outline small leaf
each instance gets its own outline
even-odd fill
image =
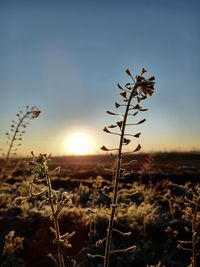
[[[119,83],[117,85],[120,90],[124,90]]]
[[[123,124],[123,121],[119,121],[118,123],[117,121],[117,125],[119,126],[120,130]]]
[[[124,138],[123,141],[124,144],[128,145],[131,141],[130,139]]]
[[[114,128],[118,126],[116,125],[112,125],[108,126],[108,128]]]
[[[130,83],[126,83],[125,86],[126,88],[131,85]]]
[[[149,109],[145,109],[141,108],[142,109],[138,109],[143,112],[143,111],[147,111]]]
[[[127,70],[125,71],[127,75],[132,77],[131,73],[129,69],[125,69]]]
[[[144,77],[143,77],[139,75],[138,77],[137,75],[137,82],[140,82],[144,80]]]
[[[142,133],[138,133],[134,135],[134,137],[139,138],[139,137],[141,134]]]
[[[120,107],[120,103],[119,105],[116,101],[115,103],[115,107],[118,108]]]
[[[142,75],[148,71],[143,67],[141,72],[141,76]]]
[[[141,145],[139,144],[133,152],[136,152],[140,150],[141,149]]]
[[[140,98],[140,100],[144,100],[148,97],[146,95],[142,95]]]
[[[104,146],[103,145],[100,149],[104,151],[109,151],[109,149]]]
[[[36,111],[32,111],[32,117],[33,119],[36,118],[40,115],[41,111],[39,110],[34,110]]]
[[[153,76],[148,79],[151,81],[155,80],[155,77]]]
[[[121,92],[120,95],[125,98],[126,98],[126,92]]]
[[[138,104],[137,104],[132,108],[135,109],[141,109],[142,107]]]
[[[147,120],[145,119],[144,119],[140,121],[136,124],[138,125],[143,123]]]
[[[129,115],[136,116],[138,113],[138,111],[134,112],[133,114],[129,114]]]
[[[103,131],[107,133],[112,133],[106,128],[108,127],[104,127]]]
[[[108,113],[110,115],[118,115],[118,114],[108,111],[105,112]]]

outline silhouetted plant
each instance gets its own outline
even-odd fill
[[[17,267],[24,266],[24,263],[22,259],[17,258],[15,254],[20,251],[23,250],[23,244],[24,238],[22,237],[15,237],[15,231],[10,231],[5,237],[5,243],[2,255],[3,255],[3,262],[1,263],[1,267]]]
[[[12,119],[12,123],[10,127],[10,132],[7,132],[6,135],[8,140],[7,142],[9,146],[6,155],[5,154],[6,161],[8,161],[12,152],[15,155],[18,148],[22,143],[22,137],[25,132],[25,129],[29,123],[28,120],[31,120],[36,118],[40,115],[41,111],[35,106],[31,108],[28,107],[30,106],[26,106],[26,110],[24,114],[20,109],[19,113],[17,113],[17,121],[13,120]]]
[[[107,237],[102,240],[102,242],[106,242],[105,248],[105,252],[104,256],[100,255],[89,255],[89,257],[98,257],[103,258],[104,262],[104,267],[109,267],[109,262],[110,254],[121,252],[134,252],[137,246],[133,246],[123,249],[111,250],[110,245],[111,247],[112,232],[116,231],[123,236],[127,236],[127,233],[123,233],[118,230],[113,228],[115,216],[115,211],[120,205],[123,206],[123,203],[118,203],[118,193],[119,181],[127,175],[126,166],[134,163],[136,161],[131,161],[127,163],[123,163],[123,157],[125,154],[137,152],[141,149],[141,145],[139,143],[136,148],[131,150],[130,152],[124,152],[123,148],[128,146],[131,142],[131,138],[139,138],[141,132],[134,134],[126,133],[127,126],[139,125],[145,122],[145,119],[135,122],[128,122],[128,119],[136,116],[139,112],[143,112],[147,110],[141,106],[141,102],[153,94],[154,90],[154,83],[155,77],[153,76],[147,79],[143,76],[147,72],[145,68],[142,68],[141,75],[137,75],[134,79],[129,69],[126,70],[126,74],[131,78],[131,82],[124,85],[126,86],[117,85],[120,90],[120,95],[123,100],[122,104],[115,102],[116,110],[123,106],[125,109],[122,113],[116,112],[107,111],[108,114],[114,116],[119,116],[121,121],[118,121],[114,124],[108,126],[103,129],[106,133],[118,136],[119,138],[119,144],[118,148],[108,148],[105,146],[100,147],[104,151],[112,152],[115,151],[117,152],[116,161],[115,167],[109,171],[114,175],[114,185],[112,189],[112,203],[110,206],[111,211],[107,233]],[[117,129],[117,131],[113,132],[112,129]]]
[[[200,237],[198,233],[198,229],[200,225],[200,188],[197,188],[197,190],[189,190],[189,192],[192,196],[192,198],[186,197],[185,198],[185,205],[186,207],[184,211],[183,219],[185,219],[190,225],[189,227],[185,227],[185,230],[190,233],[192,237],[190,241],[187,241],[179,240],[178,248],[185,251],[189,251],[192,254],[190,266],[193,267],[197,267],[197,256],[199,256],[200,250],[196,248],[200,240]]]
[[[71,246],[68,240],[70,238],[75,234],[75,232],[62,234],[60,233],[59,218],[62,211],[64,207],[72,203],[72,195],[66,192],[56,191],[52,189],[51,179],[51,175],[52,175],[60,171],[60,168],[58,167],[52,171],[49,171],[48,163],[50,159],[51,155],[41,154],[36,157],[32,151],[33,160],[29,162],[31,168],[34,175],[34,179],[30,182],[29,191],[29,195],[20,197],[16,199],[16,204],[19,205],[23,204],[26,201],[37,199],[42,199],[40,205],[41,209],[45,204],[49,204],[51,209],[51,213],[50,220],[53,221],[54,227],[50,227],[51,232],[54,234],[55,238],[53,242],[57,246],[58,262],[58,267],[64,267],[65,265],[63,256],[62,249],[70,248]],[[38,186],[42,184],[42,186]]]

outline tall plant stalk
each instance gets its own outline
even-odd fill
[[[127,75],[131,77],[133,83],[129,83],[125,85],[125,89],[118,84],[119,89],[123,91],[119,94],[123,97],[125,104],[121,104],[115,103],[116,108],[119,108],[121,106],[125,106],[125,110],[124,114],[118,114],[108,111],[107,113],[111,115],[121,115],[124,119],[121,121],[116,123],[116,125],[111,125],[104,128],[104,131],[111,134],[117,135],[120,137],[119,146],[117,149],[108,149],[104,146],[100,149],[107,151],[117,150],[117,165],[115,171],[114,178],[113,199],[112,197],[111,212],[108,226],[107,235],[105,248],[104,261],[104,267],[109,267],[109,262],[111,251],[110,246],[111,248],[111,243],[113,227],[114,222],[115,212],[118,206],[118,190],[119,182],[120,178],[123,178],[123,174],[122,165],[123,164],[122,160],[124,152],[123,151],[123,146],[128,144],[132,141],[125,136],[139,137],[140,133],[134,135],[130,134],[126,134],[126,127],[129,125],[137,125],[142,123],[146,120],[144,119],[136,123],[128,124],[127,122],[129,115],[135,116],[140,111],[144,111],[147,109],[143,109],[140,104],[141,101],[147,98],[148,95],[152,95],[154,90],[154,77],[148,78],[150,79],[145,79],[143,75],[146,71],[143,67],[141,76],[136,76],[134,79],[131,73],[128,69],[126,71]],[[124,252],[133,251],[135,247],[129,247],[131,248],[121,249],[117,252]],[[120,133],[115,132],[111,132],[108,128],[114,128],[118,126],[120,129]],[[139,151],[142,148],[139,144],[133,152]],[[136,105],[132,105],[132,99],[136,100]],[[133,110],[138,110],[133,114],[129,113]],[[128,92],[130,95],[127,97]]]
[[[192,220],[192,267],[196,267],[197,266],[196,263],[197,251],[196,246],[198,242],[197,241],[196,221],[197,219],[198,207],[200,202],[200,198],[199,197],[196,203],[195,202],[194,212]]]
[[[72,195],[66,192],[55,191],[52,187],[51,180],[51,175],[52,175],[60,171],[59,167],[50,172],[49,170],[48,163],[50,159],[51,155],[41,154],[36,157],[32,151],[33,160],[29,162],[31,168],[34,175],[33,179],[29,184],[29,195],[20,197],[16,199],[16,204],[20,205],[26,201],[33,201],[36,199],[40,199],[40,204],[39,208],[41,209],[45,204],[49,204],[51,209],[51,213],[50,218],[53,223],[53,227],[50,227],[51,232],[53,233],[54,237],[53,243],[57,246],[57,263],[58,267],[65,267],[65,264],[62,249],[70,248],[71,246],[68,239],[72,237],[75,233],[74,231],[71,233],[66,233],[61,236],[59,221],[59,217],[64,207],[72,203]]]
[[[48,196],[52,213],[52,217],[54,225],[54,229],[55,229],[54,233],[57,241],[59,241],[61,236],[60,231],[59,223],[58,219],[58,215],[55,210],[52,195],[52,191],[53,193],[50,177],[48,171],[48,169],[46,169],[46,178],[48,189]],[[58,263],[59,267],[65,267],[65,265],[62,250],[58,243],[57,245],[57,247]]]
[[[196,191],[190,190],[189,191],[192,195],[192,200],[187,197],[185,197],[185,203],[186,207],[187,207],[185,212],[184,217],[190,224],[191,225],[191,229],[185,226],[185,230],[192,236],[190,241],[179,240],[178,248],[187,252],[189,252],[192,254],[191,257],[191,261],[190,266],[193,267],[197,267],[197,256],[199,256],[200,252],[198,248],[199,243],[200,239],[197,228],[198,228],[199,217],[200,199],[200,190],[198,187]]]
[[[105,252],[105,259],[104,266],[107,267],[109,266],[109,256],[110,246],[112,234],[113,225],[114,221],[115,211],[117,202],[118,184],[119,186],[120,173],[122,161],[122,150],[124,137],[126,124],[128,113],[130,107],[131,101],[133,97],[134,91],[135,93],[136,86],[134,86],[134,88],[132,91],[127,104],[124,116],[121,133],[119,146],[117,158],[117,168],[114,179],[114,189],[113,193],[114,195],[111,207],[111,214],[108,229],[107,239],[106,243]]]
[[[26,107],[26,111],[23,115],[23,111],[22,113],[21,109],[19,113],[17,113],[18,122],[16,122],[13,120],[12,119],[12,124],[10,128],[10,132],[8,133],[9,132],[6,133],[8,140],[9,145],[8,150],[5,156],[6,161],[7,163],[9,159],[12,151],[14,150],[14,154],[16,154],[17,149],[18,151],[18,146],[21,146],[22,136],[25,132],[24,128],[25,129],[29,123],[25,120],[30,119],[34,119],[38,117],[41,112],[37,107],[32,107],[30,110],[28,105],[27,107]],[[15,143],[18,142],[18,144]]]

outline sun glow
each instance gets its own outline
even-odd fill
[[[66,151],[68,154],[77,155],[85,155],[92,154],[93,152],[93,141],[91,137],[88,134],[80,132],[72,134],[67,138],[65,143]]]

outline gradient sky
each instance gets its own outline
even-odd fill
[[[200,90],[199,86],[200,70],[200,1],[196,0],[131,0],[108,0],[46,1],[40,0],[12,1],[0,0],[0,127],[0,148],[6,150],[6,142],[5,133],[16,113],[27,105],[39,107],[42,111],[41,117],[32,122],[24,137],[24,141],[20,151],[24,154],[30,154],[31,149],[37,152],[51,152],[55,155],[64,154],[63,143],[67,136],[72,133],[82,131],[91,135],[95,144],[95,153],[99,153],[102,145],[110,146],[116,144],[117,139],[104,133],[101,129],[107,124],[115,121],[106,114],[106,110],[114,110],[114,102],[119,99],[116,84],[130,81],[123,71],[128,67],[136,75],[143,66],[147,68],[150,75],[155,75],[157,79],[155,89],[155,94],[144,104],[149,110],[145,115],[147,122],[141,127],[142,135],[139,141],[143,147],[143,151],[172,150],[200,150]],[[138,132],[137,128],[132,132]]]

